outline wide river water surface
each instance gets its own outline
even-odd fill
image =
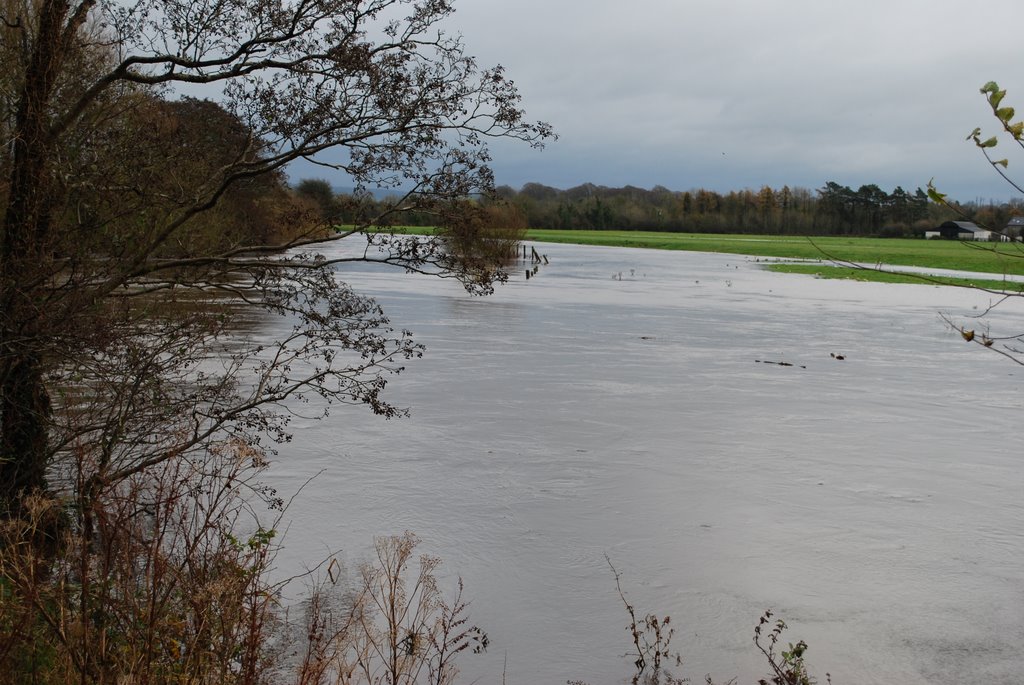
[[[461,575],[473,618],[491,637],[488,654],[462,658],[463,682],[527,685],[583,680],[593,685],[624,682],[631,673],[627,619],[605,554],[622,574],[623,588],[640,613],[670,614],[676,631],[671,646],[685,657],[681,675],[750,684],[766,670],[750,638],[760,613],[770,608],[790,625],[785,640],[809,642],[808,661],[822,683],[827,670],[836,685],[1024,683],[1024,368],[961,339],[939,316],[975,316],[990,303],[986,294],[937,286],[870,284],[770,273],[753,259],[729,255],[537,244],[552,262],[528,281],[520,273],[489,298],[470,297],[456,283],[362,266],[339,275],[380,302],[397,327],[411,329],[428,352],[388,385],[389,401],[411,409],[411,418],[385,421],[358,407],[337,410],[325,421],[296,420],[294,442],[284,446],[267,480],[285,494],[318,473],[291,505],[282,573],[335,552],[351,569],[370,554],[373,536],[413,531],[422,539],[421,551],[443,558],[447,588]],[[1009,302],[988,316],[994,330],[1024,323],[1024,307]]]

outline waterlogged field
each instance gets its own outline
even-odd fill
[[[837,237],[760,236],[621,231],[560,231],[531,229],[528,233],[529,239],[551,242],[711,252],[781,258],[834,261],[867,265],[899,265],[1016,276],[1024,275],[1024,243],[980,243],[975,245],[943,240],[882,239]],[[859,272],[858,277],[863,280],[898,280],[891,277],[875,278],[868,272]],[[834,276],[850,277],[850,271]]]
[[[944,271],[923,267],[910,274],[904,268],[887,264],[876,268],[866,268],[854,266],[840,266],[833,264],[818,262],[778,262],[765,264],[766,269],[773,272],[811,275],[819,278],[856,280],[860,281],[902,284],[921,284],[944,285],[972,288],[979,288],[999,292],[1021,293],[1024,288],[1024,282],[1018,277],[1007,275],[999,279],[992,278],[980,272],[972,276],[948,276],[941,273],[964,273],[958,272]]]
[[[964,342],[938,315],[973,316],[989,305],[988,295],[954,288],[823,280],[766,271],[752,258],[716,254],[536,244],[552,262],[528,281],[521,270],[491,298],[469,297],[454,283],[363,267],[339,275],[378,298],[397,326],[411,329],[428,352],[388,386],[391,400],[412,410],[409,419],[383,421],[356,407],[335,409],[328,420],[314,420],[324,407],[294,406],[295,441],[284,446],[268,480],[285,496],[305,486],[293,503],[278,572],[287,576],[335,552],[352,574],[376,535],[417,532],[424,552],[443,557],[447,590],[462,576],[473,621],[491,637],[487,654],[463,656],[461,682],[552,683],[580,680],[596,685],[626,682],[631,674],[629,622],[604,555],[613,559],[636,611],[671,615],[684,677],[749,683],[766,674],[750,637],[759,614],[770,608],[792,626],[785,639],[809,642],[808,660],[819,681],[863,685],[1018,685],[1024,672],[1024,470],[1020,467],[1024,372],[1001,357]],[[1024,323],[1024,309],[1011,302],[991,313],[994,326]]]

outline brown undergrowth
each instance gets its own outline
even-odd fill
[[[201,462],[175,458],[110,487],[97,482],[73,491],[90,494],[69,502],[54,496],[30,499],[28,515],[0,527],[0,682],[46,685],[95,684],[253,685],[287,683],[302,685],[379,683],[448,685],[457,677],[456,658],[465,652],[486,649],[487,635],[467,622],[467,606],[460,583],[452,599],[445,599],[435,577],[439,559],[416,555],[417,539],[411,534],[376,539],[373,559],[361,567],[349,583],[336,561],[328,561],[306,576],[279,582],[272,580],[283,503],[257,480],[265,462],[245,444],[228,443]],[[309,582],[307,598],[301,606],[284,607],[281,598],[286,583]],[[277,509],[269,525],[260,525],[266,502]],[[33,543],[56,529],[60,538],[44,546]]]

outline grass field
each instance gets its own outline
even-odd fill
[[[821,260],[820,264],[772,265],[773,270],[801,273],[812,273],[823,277],[892,282],[921,283],[921,278],[840,266],[828,263],[907,266],[980,272],[994,275],[984,282],[975,279],[934,279],[945,284],[995,288],[1003,287],[1000,277],[1006,275],[1024,276],[1024,245],[1017,243],[985,243],[969,244],[945,240],[881,239],[840,237],[761,236],[619,231],[563,231],[530,229],[527,238],[535,241],[712,252],[790,259]]]
[[[919,274],[913,275],[880,270],[837,266],[814,263],[779,263],[767,265],[768,270],[784,273],[806,274],[828,279],[843,279],[874,282],[948,285],[1006,292],[1024,292],[1024,283],[993,279],[979,278],[957,278],[945,276],[925,275]]]

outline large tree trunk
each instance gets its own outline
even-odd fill
[[[38,34],[33,37],[32,50],[17,110],[8,200],[4,216],[0,260],[0,517],[19,515],[22,496],[47,488],[45,476],[48,457],[47,436],[51,410],[43,380],[44,340],[54,322],[47,320],[45,289],[51,282],[54,266],[50,209],[53,199],[52,139],[49,133],[51,101],[66,54],[67,38],[64,33],[70,5],[64,0],[44,0],[39,13]]]
[[[45,475],[48,450],[48,429],[50,414],[50,404],[43,380],[39,361],[28,356],[15,359],[5,358],[0,385],[0,415],[2,423],[0,436],[0,517],[19,515],[21,511],[21,500],[24,495],[45,489],[46,485]]]

